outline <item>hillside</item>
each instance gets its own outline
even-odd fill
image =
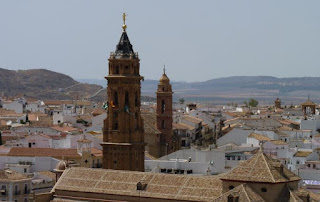
[[[258,99],[261,103],[265,102],[268,103],[273,102],[277,96],[287,104],[304,102],[309,95],[313,101],[320,103],[320,77],[306,77],[284,78],[279,78],[268,76],[236,76],[214,79],[202,82],[171,82],[173,87],[174,95],[174,99],[176,100],[182,97],[190,101],[208,101],[217,103],[236,102],[242,102],[246,99],[253,98]],[[89,99],[95,101],[102,102],[107,99],[107,95],[105,87],[107,83],[105,79],[80,79],[77,81],[69,76],[59,73],[43,69],[20,70],[16,71],[3,69],[0,68],[0,93],[8,97],[21,96],[30,97],[38,99]],[[143,100],[147,101],[154,100],[156,88],[157,90],[158,80],[144,80],[142,83],[142,90]]]
[[[81,83],[76,81],[69,76],[59,73],[43,69],[20,70],[16,71],[3,69],[0,68],[0,92],[4,94],[4,96],[8,97],[21,96],[30,97],[38,99],[80,99],[84,98],[89,97],[95,92],[99,91],[103,87],[98,85]]]

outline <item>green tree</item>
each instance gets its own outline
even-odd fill
[[[248,103],[248,104],[250,107],[254,107],[258,106],[258,103],[260,103],[256,100],[252,98],[251,97]]]
[[[258,106],[258,103],[260,103],[256,100],[252,98],[250,98],[249,101],[246,101],[245,99],[244,103],[246,107],[254,107]]]
[[[184,98],[180,98],[179,101],[180,104],[184,104],[185,100]]]

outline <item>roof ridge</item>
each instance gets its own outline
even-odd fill
[[[270,174],[272,178],[273,182],[277,182],[276,181],[271,171],[270,166],[272,166],[274,169],[273,165],[268,165],[270,164],[269,163],[266,158],[268,158],[262,151],[258,151],[261,152],[261,156],[262,155],[264,160],[266,163],[268,167],[268,171]],[[278,172],[276,169],[275,170]]]

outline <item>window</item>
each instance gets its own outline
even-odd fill
[[[120,70],[119,66],[116,66],[115,69],[115,74],[119,74],[120,73],[119,68]]]
[[[27,171],[26,167],[25,169],[24,167],[24,173],[28,172]]]
[[[230,187],[229,185],[229,190],[235,189],[233,188],[235,187],[231,185]]]
[[[1,188],[2,192],[1,193],[2,196],[5,196],[7,194],[6,191],[6,185],[2,185]]]
[[[127,90],[125,93],[125,106],[129,106],[129,93]]]
[[[267,192],[267,189],[265,188],[261,188],[262,193],[263,192]]]
[[[114,161],[114,169],[117,169],[117,161]]]
[[[296,164],[300,164],[300,161],[298,160],[297,159]]]
[[[162,129],[165,129],[165,120],[162,120]]]
[[[24,186],[24,194],[29,194],[28,185],[26,183]]]
[[[161,104],[162,108],[161,106],[162,112],[163,114],[165,111],[165,100],[162,100],[162,106]]]
[[[116,92],[114,92],[114,98],[113,102],[114,100],[114,105],[117,106],[118,104],[118,93]]]

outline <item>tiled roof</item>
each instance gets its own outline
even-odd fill
[[[198,124],[204,120],[191,116],[187,115],[183,116],[182,118],[189,122],[191,122],[197,124]]]
[[[302,105],[317,105],[315,103],[309,100],[307,100],[307,101],[301,104]]]
[[[263,182],[270,183],[287,182],[300,180],[300,177],[299,177],[284,167],[279,161],[272,159],[262,152],[261,148],[256,154],[246,161],[241,162],[233,169],[221,177],[221,180],[239,181],[250,182]],[[278,171],[282,169],[282,172]]]
[[[17,180],[31,179],[30,180],[32,179],[30,178],[25,175],[19,173],[15,171],[7,169],[8,170],[0,170],[0,181]]]
[[[267,141],[272,140],[268,137],[260,134],[255,133],[251,133],[248,137],[250,138],[254,138],[260,141]]]
[[[296,157],[305,157],[309,156],[312,152],[313,151],[299,151],[293,156]]]
[[[156,122],[156,114],[152,113],[142,113],[141,116],[143,118],[144,122],[144,129],[146,133],[160,134],[161,132],[161,131],[157,129]]]
[[[69,131],[67,132],[74,131],[81,131],[81,129],[76,128],[68,126],[64,126],[62,127],[58,126],[55,126],[51,127],[51,128],[58,131],[64,132]]]
[[[173,129],[188,130],[189,128],[190,127],[186,126],[186,124],[177,123],[173,123]]]
[[[265,202],[265,200],[250,188],[250,186],[246,184],[241,184],[233,189],[227,192],[226,192],[217,198],[212,201],[213,202],[227,202],[228,200],[228,196],[239,197],[238,200],[240,202]]]
[[[69,191],[81,193],[85,192],[94,193],[98,198],[100,194],[111,195],[119,195],[137,197],[153,197],[173,200],[206,201],[211,201],[222,193],[222,185],[219,178],[211,176],[200,176],[176,175],[157,173],[142,172],[101,169],[96,169],[77,167],[72,167],[72,168],[65,170],[54,188],[56,196],[59,197],[59,193],[64,194],[60,191]],[[146,190],[138,192],[136,187],[138,182],[141,181],[147,183]]]
[[[92,146],[91,151],[91,155],[98,157],[98,156],[102,156],[102,150],[100,150],[96,148],[93,148]]]
[[[276,145],[287,145],[289,144],[281,140],[271,140],[269,141]]]
[[[12,147],[10,151],[7,155],[10,156],[32,156],[30,157],[39,156],[43,156],[60,158],[65,157],[79,157],[81,156],[77,153],[77,149],[64,149],[44,148],[34,148],[16,147]]]

